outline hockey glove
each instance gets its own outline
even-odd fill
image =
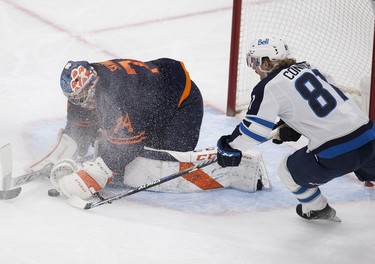
[[[59,187],[58,183],[60,179],[61,179],[66,176],[73,173],[78,170],[77,163],[72,160],[68,159],[62,161],[53,167],[50,174],[50,180],[53,186],[58,189]]]
[[[297,141],[300,139],[301,135],[301,134],[297,132],[293,129],[288,126],[283,120],[280,120],[275,126],[276,129],[277,127],[277,132],[273,137],[273,138],[272,142],[276,144],[282,144],[283,142],[292,141]]]
[[[74,173],[68,175],[59,180],[58,184],[60,192],[64,194],[66,197],[70,197],[71,195],[75,195],[82,199],[86,200],[92,197],[93,193],[94,194],[106,186],[112,179],[113,173],[107,166],[104,162],[102,158],[98,157],[94,162],[90,162],[84,163],[82,168]]]
[[[240,164],[242,156],[242,152],[240,150],[234,149],[229,146],[228,141],[230,138],[229,134],[228,136],[223,136],[218,140],[217,145],[217,154],[218,164],[222,166],[222,167],[233,166],[237,166]]]

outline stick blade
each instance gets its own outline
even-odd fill
[[[22,189],[21,187],[17,187],[17,188],[6,190],[0,190],[0,200],[7,200],[15,198],[19,195]]]

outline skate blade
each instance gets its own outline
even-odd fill
[[[339,217],[335,216],[329,219],[327,219],[327,220],[335,222],[342,222],[342,221]]]

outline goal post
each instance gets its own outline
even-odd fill
[[[242,0],[233,0],[232,19],[231,45],[230,50],[229,74],[228,83],[227,106],[227,112],[226,112],[228,116],[234,116],[236,113],[236,106],[237,76],[239,65],[238,66],[239,60],[240,36],[241,23],[242,11]]]
[[[373,50],[372,67],[371,80],[371,84],[369,104],[369,116],[371,120],[375,122],[375,24],[374,27],[374,38],[373,43],[374,47]]]
[[[292,56],[299,61],[307,60],[331,76],[335,81],[335,85],[339,87],[350,97],[354,97],[364,111],[368,113],[371,119],[375,121],[375,66],[374,44],[375,40],[374,31],[374,0],[368,0],[241,0],[233,0],[232,24],[227,100],[227,116],[233,116],[247,109],[250,99],[252,88],[260,81],[259,76],[246,66],[246,54],[253,39],[262,36],[276,36],[285,40],[288,44]]]

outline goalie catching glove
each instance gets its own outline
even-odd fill
[[[111,181],[113,176],[113,172],[109,169],[101,157],[97,157],[94,162],[84,162],[82,168],[68,175],[61,177],[64,173],[68,173],[72,171],[74,167],[70,162],[71,161],[66,161],[66,164],[62,163],[58,164],[51,172],[51,181],[55,180],[57,187],[61,193],[68,197],[75,195],[82,199],[86,200],[91,198],[93,194],[94,194],[103,188]]]
[[[56,165],[61,161],[67,159],[74,159],[77,157],[78,149],[77,143],[62,130],[60,130],[57,140],[54,147],[43,157],[29,166],[29,171],[37,171],[42,169],[46,166],[50,164]]]

